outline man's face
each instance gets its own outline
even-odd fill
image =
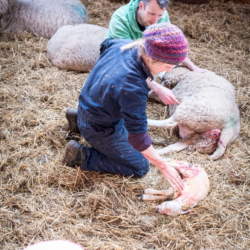
[[[157,23],[164,13],[164,9],[161,9],[156,0],[151,0],[145,7],[144,3],[142,1],[140,2],[139,3],[137,14],[137,19],[138,21],[141,25],[146,27]]]

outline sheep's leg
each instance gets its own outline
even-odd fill
[[[150,201],[159,200],[165,200],[169,197],[168,196],[160,195],[144,194],[143,194],[139,196],[139,199],[144,200]]]
[[[185,195],[180,196],[176,199],[175,200],[179,202],[181,202],[182,206],[183,209],[186,210],[192,208],[196,206],[198,202],[196,201],[195,200],[192,196],[192,194],[189,194],[189,196]]]
[[[174,191],[172,187],[169,188],[164,190],[158,190],[151,188],[146,189],[142,190],[142,193],[145,194],[161,195],[168,196],[172,195]]]
[[[179,141],[181,142],[177,142],[164,148],[157,150],[156,151],[161,155],[166,154],[170,152],[174,152],[172,151],[178,152],[182,150],[183,150],[189,146],[189,144],[188,143],[184,141]]]
[[[226,149],[227,145],[234,141],[237,137],[239,133],[240,127],[240,126],[238,123],[236,126],[232,126],[224,128],[221,133],[220,139],[218,143],[218,146],[216,150],[210,157],[212,160],[216,160],[220,158],[224,153]]]
[[[162,127],[169,128],[169,129],[174,127],[178,125],[178,122],[173,119],[175,118],[171,117],[165,120],[153,120],[149,119],[147,120],[148,122],[148,126],[151,127]]]
[[[165,199],[172,195],[174,192],[173,188],[169,187],[171,188],[164,190],[156,190],[151,188],[145,189],[141,192],[144,193],[140,196],[138,197],[142,200],[160,200]]]

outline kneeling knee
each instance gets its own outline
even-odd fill
[[[142,177],[147,174],[149,170],[150,165],[149,162],[146,166],[142,166],[144,167],[140,169],[136,169],[134,172],[133,178],[134,176],[134,178],[138,178]]]

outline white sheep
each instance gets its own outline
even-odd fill
[[[164,74],[161,84],[168,87],[176,86],[172,90],[175,95],[180,102],[180,105],[170,105],[170,118],[163,120],[148,120],[148,126],[171,128],[178,126],[179,130],[179,134],[182,140],[165,148],[158,150],[159,154],[165,154],[171,151],[180,151],[188,147],[192,149],[199,148],[199,145],[202,145],[200,152],[208,153],[205,151],[207,143],[211,149],[211,143],[213,144],[212,149],[213,154],[209,157],[214,160],[221,157],[224,153],[228,144],[232,143],[238,136],[240,129],[240,115],[235,96],[235,90],[231,83],[224,78],[212,72],[202,73],[198,73],[191,71],[184,67],[176,67],[169,73]],[[216,147],[213,146],[216,141]]]
[[[82,71],[87,72],[91,70],[99,57],[100,53],[100,45],[103,41],[107,31],[107,28],[101,27],[96,25],[88,24],[81,24],[73,26],[70,25],[61,27],[53,36],[48,42],[47,47],[47,55],[49,60],[55,65],[61,69],[70,70]]]
[[[4,32],[15,33],[33,33],[40,37],[50,38],[59,28],[65,25],[74,25],[88,22],[87,21],[87,11],[85,7],[80,0],[9,0],[9,6],[8,11],[4,13],[1,19],[1,24]]]
[[[81,246],[77,244],[67,240],[52,240],[50,241],[46,241],[37,243],[30,246],[24,249],[25,250],[84,250]]]

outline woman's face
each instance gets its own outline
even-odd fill
[[[152,75],[157,75],[158,73],[168,71],[166,72],[171,72],[172,69],[174,65],[169,64],[160,62],[156,62],[156,61],[149,58],[147,65]]]

